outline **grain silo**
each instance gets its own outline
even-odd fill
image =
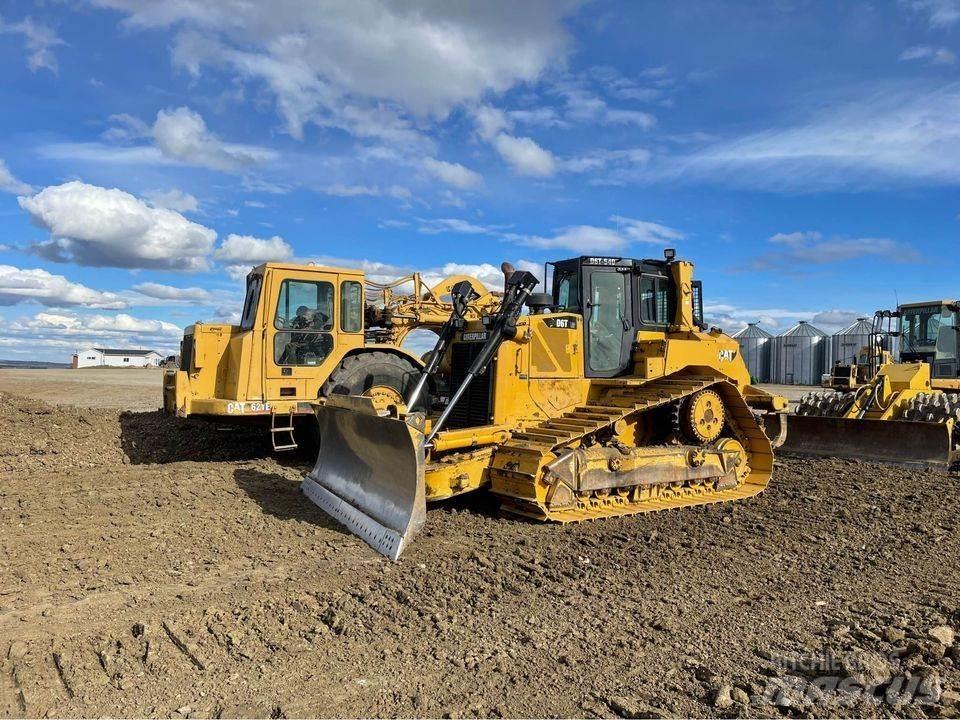
[[[855,364],[861,349],[870,346],[872,329],[872,323],[865,318],[858,318],[856,322],[834,334],[831,341],[832,351],[832,363]]]
[[[772,382],[780,384],[797,385],[820,385],[822,376],[831,366],[831,358],[830,337],[805,321],[801,321],[796,325],[773,339],[772,364]]]
[[[771,371],[771,349],[773,336],[755,323],[749,323],[748,326],[733,335],[740,347],[741,356],[746,364],[753,382],[765,383],[770,381]]]

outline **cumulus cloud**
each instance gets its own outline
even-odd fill
[[[147,199],[156,207],[163,208],[179,212],[196,212],[199,207],[199,202],[196,197],[191,194],[182,191],[176,188],[171,188],[170,190],[164,191],[153,191],[146,194]]]
[[[127,303],[117,294],[93,289],[79,283],[71,282],[65,276],[52,274],[42,269],[24,269],[8,265],[0,265],[0,305],[10,305],[33,302],[52,307],[79,306],[104,309],[122,309],[127,307]]]
[[[36,72],[41,69],[45,69],[54,73],[58,72],[58,62],[52,48],[65,44],[51,27],[34,22],[29,16],[15,23],[7,23],[0,16],[0,34],[14,34],[22,36],[28,53],[27,60],[27,65],[32,72]]]
[[[58,262],[73,262],[80,265],[196,271],[208,269],[208,258],[217,236],[215,231],[188,220],[173,210],[152,207],[129,193],[73,181],[61,185],[47,187],[32,197],[19,197],[20,206],[28,212],[36,225],[49,231],[51,239],[32,247],[34,251],[46,258]]]
[[[202,116],[186,107],[159,111],[152,129],[152,134],[157,147],[166,156],[181,162],[229,172],[241,171],[264,163],[272,159],[276,154],[269,150],[253,146],[226,143],[208,130]]]
[[[155,299],[177,301],[201,302],[208,301],[211,297],[209,291],[199,287],[176,287],[154,282],[143,282],[132,287],[136,292]]]
[[[275,97],[278,110],[292,135],[300,137],[306,123],[341,128],[360,137],[377,137],[405,143],[417,136],[406,116],[443,117],[452,107],[491,92],[502,92],[520,82],[535,80],[548,65],[564,57],[571,45],[562,20],[578,5],[572,1],[536,0],[519,4],[502,0],[484,3],[437,3],[424,0],[396,4],[380,0],[327,2],[319,13],[314,5],[291,0],[263,3],[192,0],[158,4],[149,0],[97,0],[98,5],[116,8],[127,15],[126,26],[139,28],[176,27],[179,31],[172,51],[175,64],[198,76],[209,66],[230,70],[243,80],[263,83]]]
[[[35,357],[41,348],[51,353],[63,353],[66,359],[77,349],[99,346],[113,347],[136,346],[157,350],[163,354],[175,352],[178,338],[182,336],[182,328],[172,323],[161,320],[140,318],[121,313],[111,315],[95,314],[80,314],[72,312],[39,312],[32,316],[18,319],[0,328],[0,346]]]
[[[477,264],[448,262],[425,268],[416,268],[409,266],[372,261],[368,259],[348,259],[340,257],[320,256],[311,260],[319,264],[340,267],[354,267],[364,271],[369,280],[383,283],[390,282],[419,271],[426,285],[432,286],[453,275],[463,274],[475,277],[492,290],[503,290],[504,277],[499,265],[484,263]],[[515,268],[529,271],[542,279],[543,265],[523,258],[511,261]],[[400,292],[412,291],[412,285],[405,288],[401,285]]]
[[[34,193],[34,188],[29,184],[19,181],[10,171],[3,159],[0,159],[0,191],[18,195],[25,195]]]
[[[432,158],[426,158],[423,163],[426,170],[433,177],[449,185],[462,189],[473,189],[479,187],[483,184],[483,179],[480,174],[458,163],[453,163]]]
[[[552,153],[539,145],[532,139],[528,137],[515,137],[501,132],[491,143],[500,155],[518,174],[539,177],[547,177],[553,175],[556,170],[556,161]]]
[[[263,239],[251,236],[230,234],[216,250],[214,257],[225,266],[225,270],[232,279],[236,280],[244,278],[252,267],[265,262],[289,260],[293,255],[293,249],[280,236],[274,236],[268,239]]]

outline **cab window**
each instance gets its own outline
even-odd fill
[[[262,283],[262,276],[258,274],[252,274],[247,276],[247,284],[244,305],[240,325],[242,330],[249,330],[253,328],[255,322],[260,291]]]
[[[334,287],[332,283],[320,281],[287,280],[281,284],[274,324],[277,331],[274,338],[274,357],[276,365],[319,365],[332,352],[334,344],[333,336],[329,331],[333,329]]]
[[[580,312],[580,292],[579,271],[575,272],[565,272],[558,275],[557,286],[557,296],[556,309],[560,312]]]
[[[668,279],[661,276],[646,274],[641,274],[639,284],[639,294],[640,318],[642,323],[650,325],[667,325],[671,316],[670,304],[672,295]]]
[[[363,328],[363,313],[364,307],[363,288],[360,282],[353,281],[343,281],[341,285],[341,329],[345,332],[360,332]]]

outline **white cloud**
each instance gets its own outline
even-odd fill
[[[570,46],[563,20],[578,3],[536,0],[519,4],[500,0],[477,4],[420,2],[392,3],[381,0],[324,2],[322,13],[312,4],[290,0],[244,3],[191,0],[159,4],[149,0],[97,0],[98,4],[126,12],[128,27],[177,27],[179,32],[173,50],[174,63],[198,75],[208,66],[227,68],[245,80],[263,83],[272,93],[291,134],[300,137],[304,123],[341,128],[361,137],[378,137],[402,144],[418,137],[404,115],[442,117],[452,108],[491,92],[500,93],[520,82],[536,80],[547,66],[564,58]]]
[[[34,188],[30,185],[19,180],[11,173],[3,159],[0,159],[0,191],[18,195],[26,195],[34,193]]]
[[[561,228],[549,236],[526,234],[509,231],[503,226],[486,226],[455,218],[420,219],[419,232],[428,234],[455,233],[469,235],[488,235],[519,244],[545,249],[564,249],[582,253],[617,252],[635,243],[667,245],[683,239],[684,233],[663,224],[614,215],[608,219],[615,227],[601,227],[590,225],[579,225]]]
[[[377,197],[384,196],[404,200],[410,200],[413,196],[410,190],[404,186],[394,185],[383,187],[376,185],[350,185],[337,183],[318,189],[325,194],[338,197]]]
[[[64,276],[52,274],[42,269],[24,269],[8,265],[0,265],[0,305],[11,305],[29,302],[34,302],[51,307],[79,306],[106,309],[122,309],[127,307],[127,303],[116,293],[95,290],[84,285],[67,280]]]
[[[152,137],[152,128],[141,119],[127,113],[120,113],[109,116],[108,121],[112,124],[100,135],[103,139],[114,142],[125,142]]]
[[[182,336],[182,328],[172,323],[161,320],[140,318],[121,313],[110,315],[63,312],[40,312],[30,317],[21,318],[0,327],[0,345],[18,352],[35,356],[40,349],[63,353],[66,359],[76,350],[94,346],[107,347],[142,347],[156,350],[164,354],[175,352],[178,338]]]
[[[29,68],[33,73],[43,68],[55,73],[59,70],[57,60],[52,50],[53,47],[65,44],[51,27],[36,23],[29,17],[15,23],[6,23],[0,16],[0,34],[17,34],[23,36],[25,45],[28,51],[27,62]]]
[[[538,145],[534,140],[528,137],[516,137],[501,133],[493,139],[493,146],[501,156],[518,174],[539,177],[546,177],[554,174],[557,163],[552,153]]]
[[[475,277],[492,290],[503,290],[504,276],[499,266],[488,263],[475,264],[447,262],[440,265],[424,268],[415,268],[404,265],[398,265],[362,259],[347,259],[339,257],[323,256],[311,259],[318,264],[339,267],[351,267],[363,270],[367,278],[375,282],[390,282],[418,271],[428,286],[434,286],[442,280],[453,275],[463,274]],[[512,263],[516,269],[527,270],[542,279],[543,265],[523,258]],[[400,292],[412,291],[412,286],[405,288],[401,286]]]
[[[293,255],[293,249],[280,236],[274,236],[268,239],[263,239],[251,236],[230,234],[216,250],[214,257],[225,266],[225,270],[232,279],[236,280],[243,279],[252,267],[265,262],[289,260]]]
[[[631,240],[639,242],[663,245],[682,240],[686,237],[682,232],[662,224],[615,215],[608,218],[617,224],[618,231]]]
[[[272,160],[276,155],[273,151],[261,147],[226,143],[210,132],[201,116],[187,107],[159,111],[152,130],[154,140],[158,148],[165,156],[187,164],[197,165],[217,170],[234,172],[250,168]]]
[[[463,234],[491,234],[495,229],[471,223],[467,221],[455,218],[440,218],[438,219],[420,219],[420,225],[417,231],[427,234],[438,234],[447,232],[451,232]]]
[[[686,156],[675,159],[670,166],[648,174],[648,179],[678,178],[707,179],[731,185],[777,191],[801,191],[870,189],[900,184],[960,184],[960,86],[953,84],[933,89],[915,81],[874,91],[847,104],[832,104],[802,123],[750,134],[737,139],[718,142]]]
[[[51,232],[51,239],[33,247],[34,251],[49,259],[59,262],[73,262],[81,265],[197,271],[209,268],[208,258],[217,236],[215,231],[188,220],[173,210],[152,207],[131,195],[118,189],[108,189],[76,181],[57,186],[49,186],[33,196],[19,198],[20,206],[29,213],[35,224]]]
[[[902,3],[913,10],[927,15],[931,26],[935,28],[944,28],[952,26],[960,19],[960,0],[901,0]]]
[[[144,282],[134,286],[133,289],[137,292],[152,298],[163,300],[202,302],[208,301],[211,297],[208,291],[199,287],[176,287],[153,282]]]
[[[478,135],[484,140],[491,142],[503,131],[512,129],[514,121],[501,110],[488,105],[482,105],[475,110],[474,115],[474,120],[476,124]]]
[[[196,212],[199,207],[199,203],[196,197],[177,188],[171,188],[170,190],[164,191],[154,191],[146,193],[146,197],[155,207],[164,208],[179,212]]]
[[[453,163],[432,158],[426,158],[423,164],[428,173],[442,182],[460,189],[473,189],[479,187],[483,184],[483,179],[480,174],[458,163]]]
[[[944,47],[937,48],[927,45],[917,45],[906,50],[899,56],[899,60],[904,61],[926,60],[932,64],[947,65],[952,65],[956,64],[957,60],[956,54]]]
[[[613,229],[586,225],[579,225],[562,229],[554,235],[548,237],[536,236],[515,236],[516,240],[523,244],[544,249],[560,249],[571,250],[578,253],[599,253],[616,252],[625,248],[629,242],[624,236]]]
[[[244,201],[244,206],[248,207],[260,209],[266,208],[266,204],[260,201],[252,200],[248,200]]]

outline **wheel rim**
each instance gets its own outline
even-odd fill
[[[395,388],[387,385],[378,385],[365,390],[361,395],[371,398],[375,409],[379,411],[387,410],[391,405],[395,406],[403,403],[404,399],[400,392]]]

